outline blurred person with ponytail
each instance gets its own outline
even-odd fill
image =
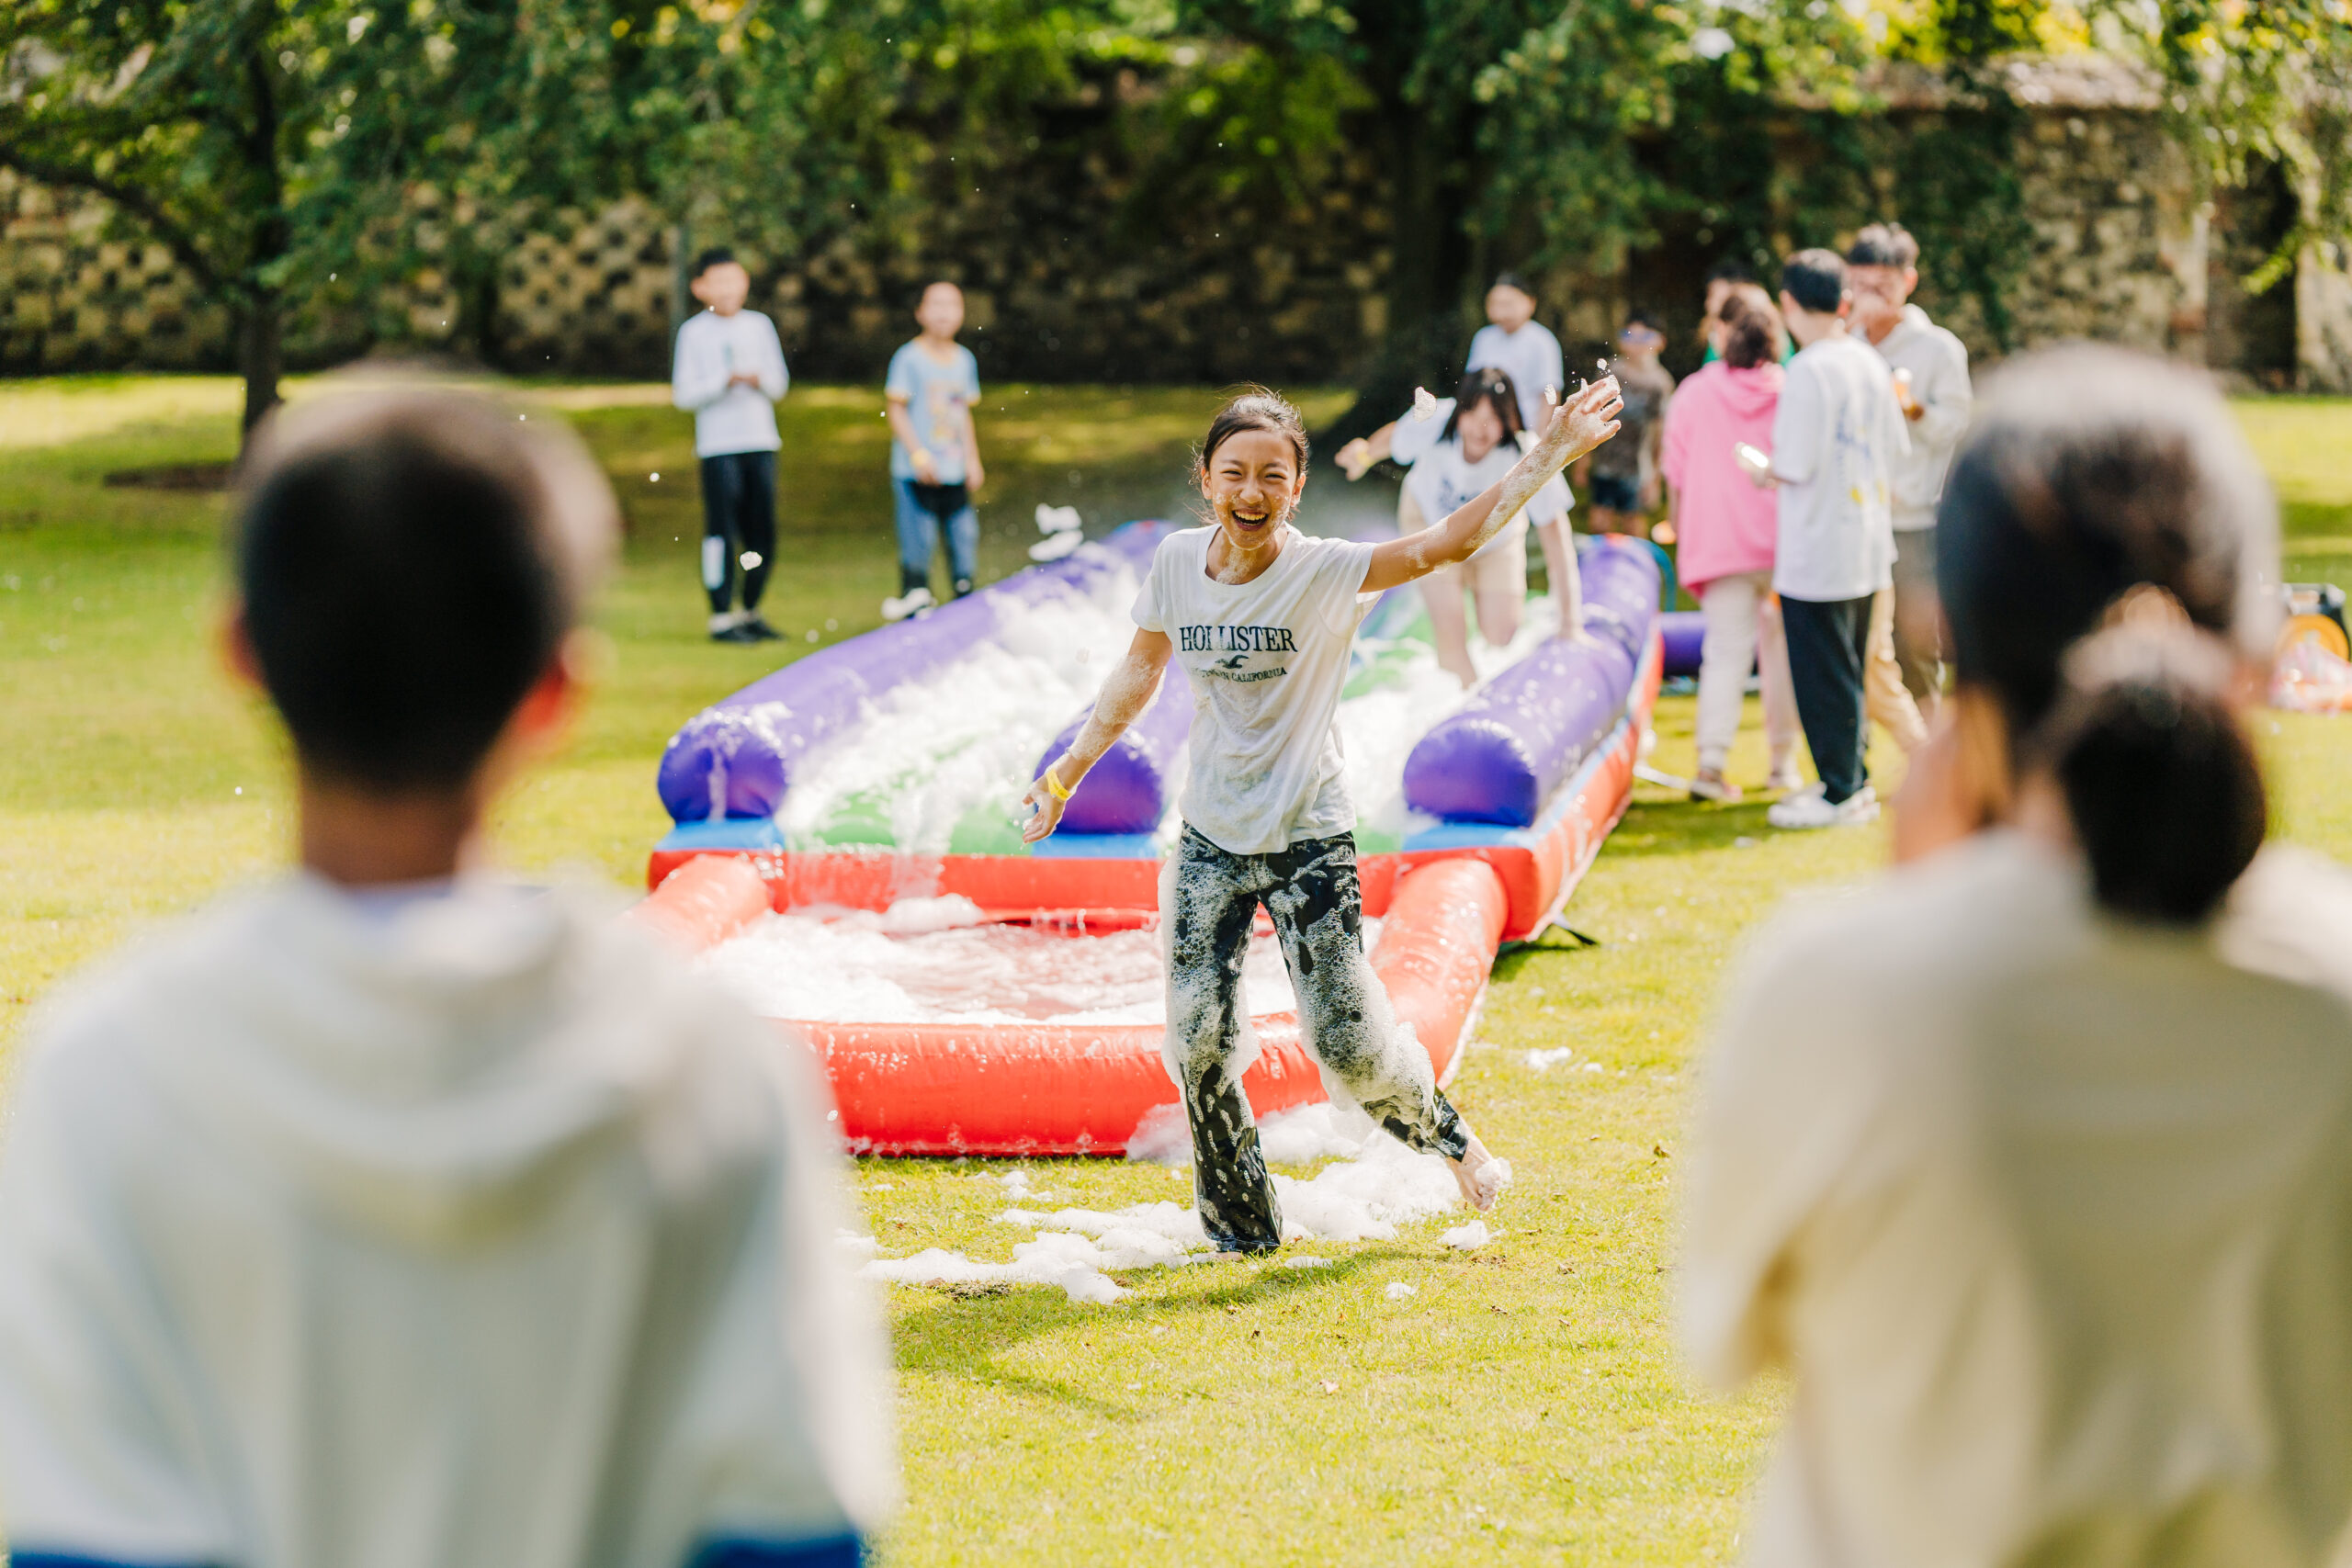
[[[2265,787],[2243,713],[2261,694],[2278,606],[2276,505],[2226,407],[2203,378],[2120,351],[2081,346],[2017,361],[1999,376],[1940,502],[1939,588],[1953,637],[1956,688],[1898,803],[1898,869],[1874,886],[1776,919],[1732,987],[1700,1095],[1680,1285],[1683,1338],[1701,1372],[1728,1388],[1775,1364],[1793,1374],[1789,1414],[1744,1549],[1750,1564],[2254,1568],[2340,1561],[2352,1492],[2352,880],[2317,858],[2267,845]]]

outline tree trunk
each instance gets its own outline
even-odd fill
[[[280,401],[279,382],[282,371],[282,300],[275,291],[266,291],[246,305],[239,317],[237,337],[238,369],[244,381],[244,401],[241,428],[241,443],[249,443],[254,430],[265,415]]]
[[[1387,106],[1378,137],[1390,176],[1391,264],[1385,292],[1387,308],[1386,333],[1356,378],[1357,401],[1316,439],[1327,446],[1374,431],[1409,406],[1414,388],[1423,385],[1441,396],[1452,395],[1468,335],[1462,306],[1469,245],[1463,231],[1464,194],[1448,171],[1452,150],[1449,128],[1402,102]]]

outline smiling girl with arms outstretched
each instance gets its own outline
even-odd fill
[[[1195,476],[1214,521],[1162,541],[1133,612],[1139,629],[1073,745],[1032,784],[1029,842],[1051,834],[1077,783],[1148,705],[1172,656],[1191,677],[1196,700],[1181,811],[1185,826],[1162,897],[1170,952],[1168,1055],[1184,1097],[1193,1144],[1199,1214],[1219,1251],[1260,1253],[1280,1246],[1282,1223],[1240,1077],[1256,1053],[1238,998],[1242,960],[1258,905],[1272,918],[1298,997],[1304,1040],[1354,1100],[1396,1137],[1447,1157],[1469,1203],[1491,1209],[1510,1171],[1482,1146],[1435,1083],[1430,1058],[1396,1022],[1363,951],[1351,805],[1335,718],[1355,632],[1372,597],[1475,556],[1566,465],[1614,434],[1618,389],[1603,379],[1561,408],[1540,440],[1498,480],[1432,527],[1379,545],[1307,536],[1291,525],[1306,479],[1308,444],[1296,410],[1260,389],[1231,400],[1210,425]]]

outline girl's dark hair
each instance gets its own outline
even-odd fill
[[[2078,345],[2018,359],[1994,379],[1984,413],[1954,460],[1939,508],[1938,578],[1960,682],[1995,699],[2018,761],[2046,765],[2062,785],[2102,905],[2125,916],[2186,924],[2211,913],[2267,831],[2267,807],[2257,772],[2223,693],[2231,644],[2242,659],[2267,660],[2278,618],[2276,508],[2268,487],[2218,394],[2202,377],[2121,350]],[[2169,600],[2166,626],[2135,625],[2094,637],[2126,604]]]
[[[2117,914],[2148,922],[2191,925],[2205,919],[2254,858],[2267,830],[2267,798],[2256,754],[2231,705],[2233,662],[2224,644],[2180,621],[2171,626],[2120,626],[2091,636],[2067,654],[2059,698],[2031,744],[2060,784],[2101,906]]]
[[[1782,327],[1778,310],[1770,304],[1749,301],[1736,293],[1725,304],[1721,319],[1725,333],[1721,358],[1732,368],[1751,368],[1779,361],[1782,344]]]
[[[1219,446],[1234,434],[1246,430],[1266,431],[1287,438],[1295,451],[1301,474],[1306,473],[1309,459],[1309,441],[1299,412],[1280,395],[1262,387],[1250,386],[1230,399],[1214,418],[1200,452],[1196,467],[1204,475]]]
[[[1514,384],[1506,370],[1489,367],[1467,372],[1457,389],[1454,407],[1439,436],[1441,443],[1455,438],[1462,415],[1481,402],[1491,404],[1503,424],[1507,442],[1525,429]]]

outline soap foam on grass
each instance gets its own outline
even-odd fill
[[[1013,1208],[998,1216],[999,1223],[1032,1229],[1035,1239],[1015,1244],[1010,1263],[984,1263],[945,1249],[931,1248],[904,1258],[875,1258],[859,1270],[864,1278],[906,1284],[1028,1283],[1060,1287],[1074,1302],[1109,1305],[1129,1293],[1109,1276],[1113,1270],[1183,1267],[1212,1260],[1210,1246],[1195,1209],[1165,1201],[1109,1211],[1067,1208],[1049,1213]],[[1308,1179],[1274,1173],[1285,1242],[1311,1240],[1351,1242],[1395,1240],[1401,1227],[1448,1211],[1460,1203],[1458,1187],[1442,1157],[1414,1151],[1374,1129],[1361,1111],[1319,1103],[1268,1117],[1261,1130],[1270,1145],[1326,1147],[1353,1129],[1346,1120],[1351,1114],[1371,1134],[1350,1147],[1354,1157],[1332,1163]],[[1329,1260],[1282,1259],[1284,1267],[1314,1268]]]

